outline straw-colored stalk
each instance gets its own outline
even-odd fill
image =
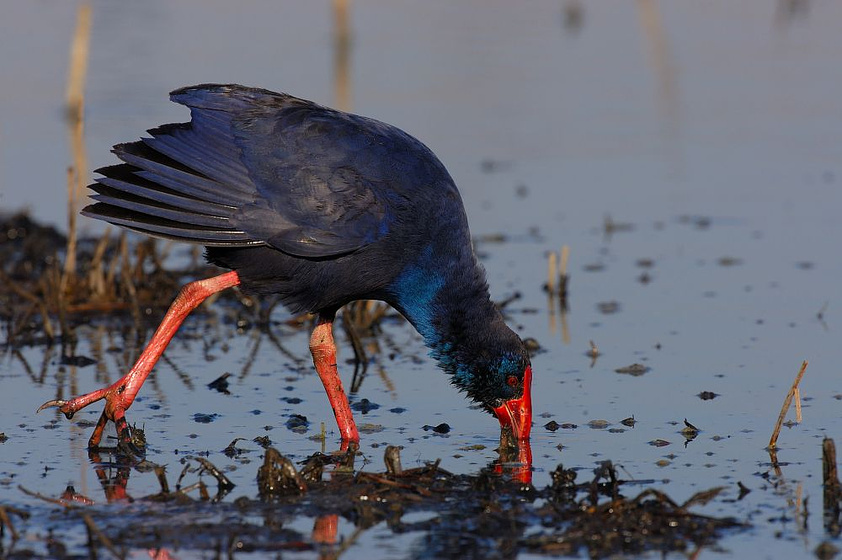
[[[769,449],[775,449],[777,440],[779,436],[781,428],[792,401],[798,390],[798,386],[803,376],[808,365],[808,361],[806,359],[802,364],[800,369],[788,393],[787,394],[782,407],[772,435],[769,444]]]

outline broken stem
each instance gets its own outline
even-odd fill
[[[802,378],[808,365],[808,361],[804,360],[798,373],[785,399],[777,421],[776,425],[769,443],[769,448],[774,450],[782,426],[786,415]]]

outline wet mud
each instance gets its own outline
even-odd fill
[[[680,504],[659,490],[645,488],[650,481],[625,481],[610,461],[604,461],[592,472],[576,471],[559,465],[551,474],[551,484],[539,489],[523,479],[523,470],[506,462],[496,462],[474,475],[453,475],[437,460],[418,468],[402,469],[399,448],[389,446],[384,452],[385,471],[356,468],[357,449],[355,445],[333,454],[315,454],[297,465],[271,447],[265,450],[263,462],[256,470],[254,497],[225,501],[234,484],[206,458],[186,457],[175,484],[163,467],[110,449],[91,454],[108,506],[69,487],[56,494],[42,494],[20,488],[46,504],[37,515],[15,508],[0,511],[6,537],[0,554],[5,558],[55,557],[60,558],[95,557],[105,551],[121,558],[130,550],[146,550],[155,557],[178,556],[179,551],[204,551],[216,557],[287,551],[313,551],[323,558],[336,558],[370,528],[385,525],[393,534],[422,536],[419,555],[438,558],[515,558],[521,551],[544,555],[585,556],[596,558],[653,551],[694,553],[714,546],[725,533],[747,529],[747,524],[731,518],[719,518],[693,513],[693,508],[717,498],[723,487],[700,492]],[[130,477],[156,476],[161,490],[148,496],[132,497],[125,491]],[[348,535],[338,535],[340,519],[354,528]],[[289,528],[294,520],[306,520],[311,529]],[[34,529],[44,525],[53,527],[45,536]],[[86,542],[78,545],[78,534],[87,534]]]

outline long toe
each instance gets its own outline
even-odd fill
[[[69,402],[67,401],[58,399],[54,399],[44,403],[37,409],[36,413],[40,413],[43,409],[55,407],[61,409]],[[72,413],[68,414],[63,410],[61,411],[67,415],[68,419],[72,417]]]
[[[133,398],[128,398],[125,391],[125,377],[110,386],[68,400],[56,399],[46,402],[38,408],[38,412],[48,408],[58,408],[68,419],[72,419],[75,413],[93,403],[103,399],[106,401],[104,410],[89,442],[89,447],[97,447],[100,442],[105,425],[109,420],[115,423],[121,443],[130,441],[130,433],[125,418],[125,412],[131,405]]]
[[[118,383],[68,400],[57,399],[46,402],[39,407],[38,412],[47,408],[57,407],[69,420],[73,417],[75,413],[89,405],[104,398],[110,400],[113,395],[118,392]]]

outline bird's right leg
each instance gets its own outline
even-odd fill
[[[348,400],[338,373],[336,358],[336,347],[332,332],[334,315],[320,315],[310,340],[310,348],[315,367],[323,384],[337,421],[343,443],[350,442],[359,442],[359,436]]]
[[[105,426],[109,420],[115,423],[119,439],[123,443],[130,443],[131,437],[125,416],[125,412],[132,404],[138,392],[177,330],[187,315],[209,296],[222,290],[240,284],[240,278],[234,270],[215,277],[189,283],[182,287],[147,346],[130,371],[110,386],[69,400],[52,400],[42,404],[38,411],[51,407],[57,407],[69,419],[78,411],[95,402],[102,399],[106,400],[105,408],[89,441],[89,448],[96,448],[100,443]]]

